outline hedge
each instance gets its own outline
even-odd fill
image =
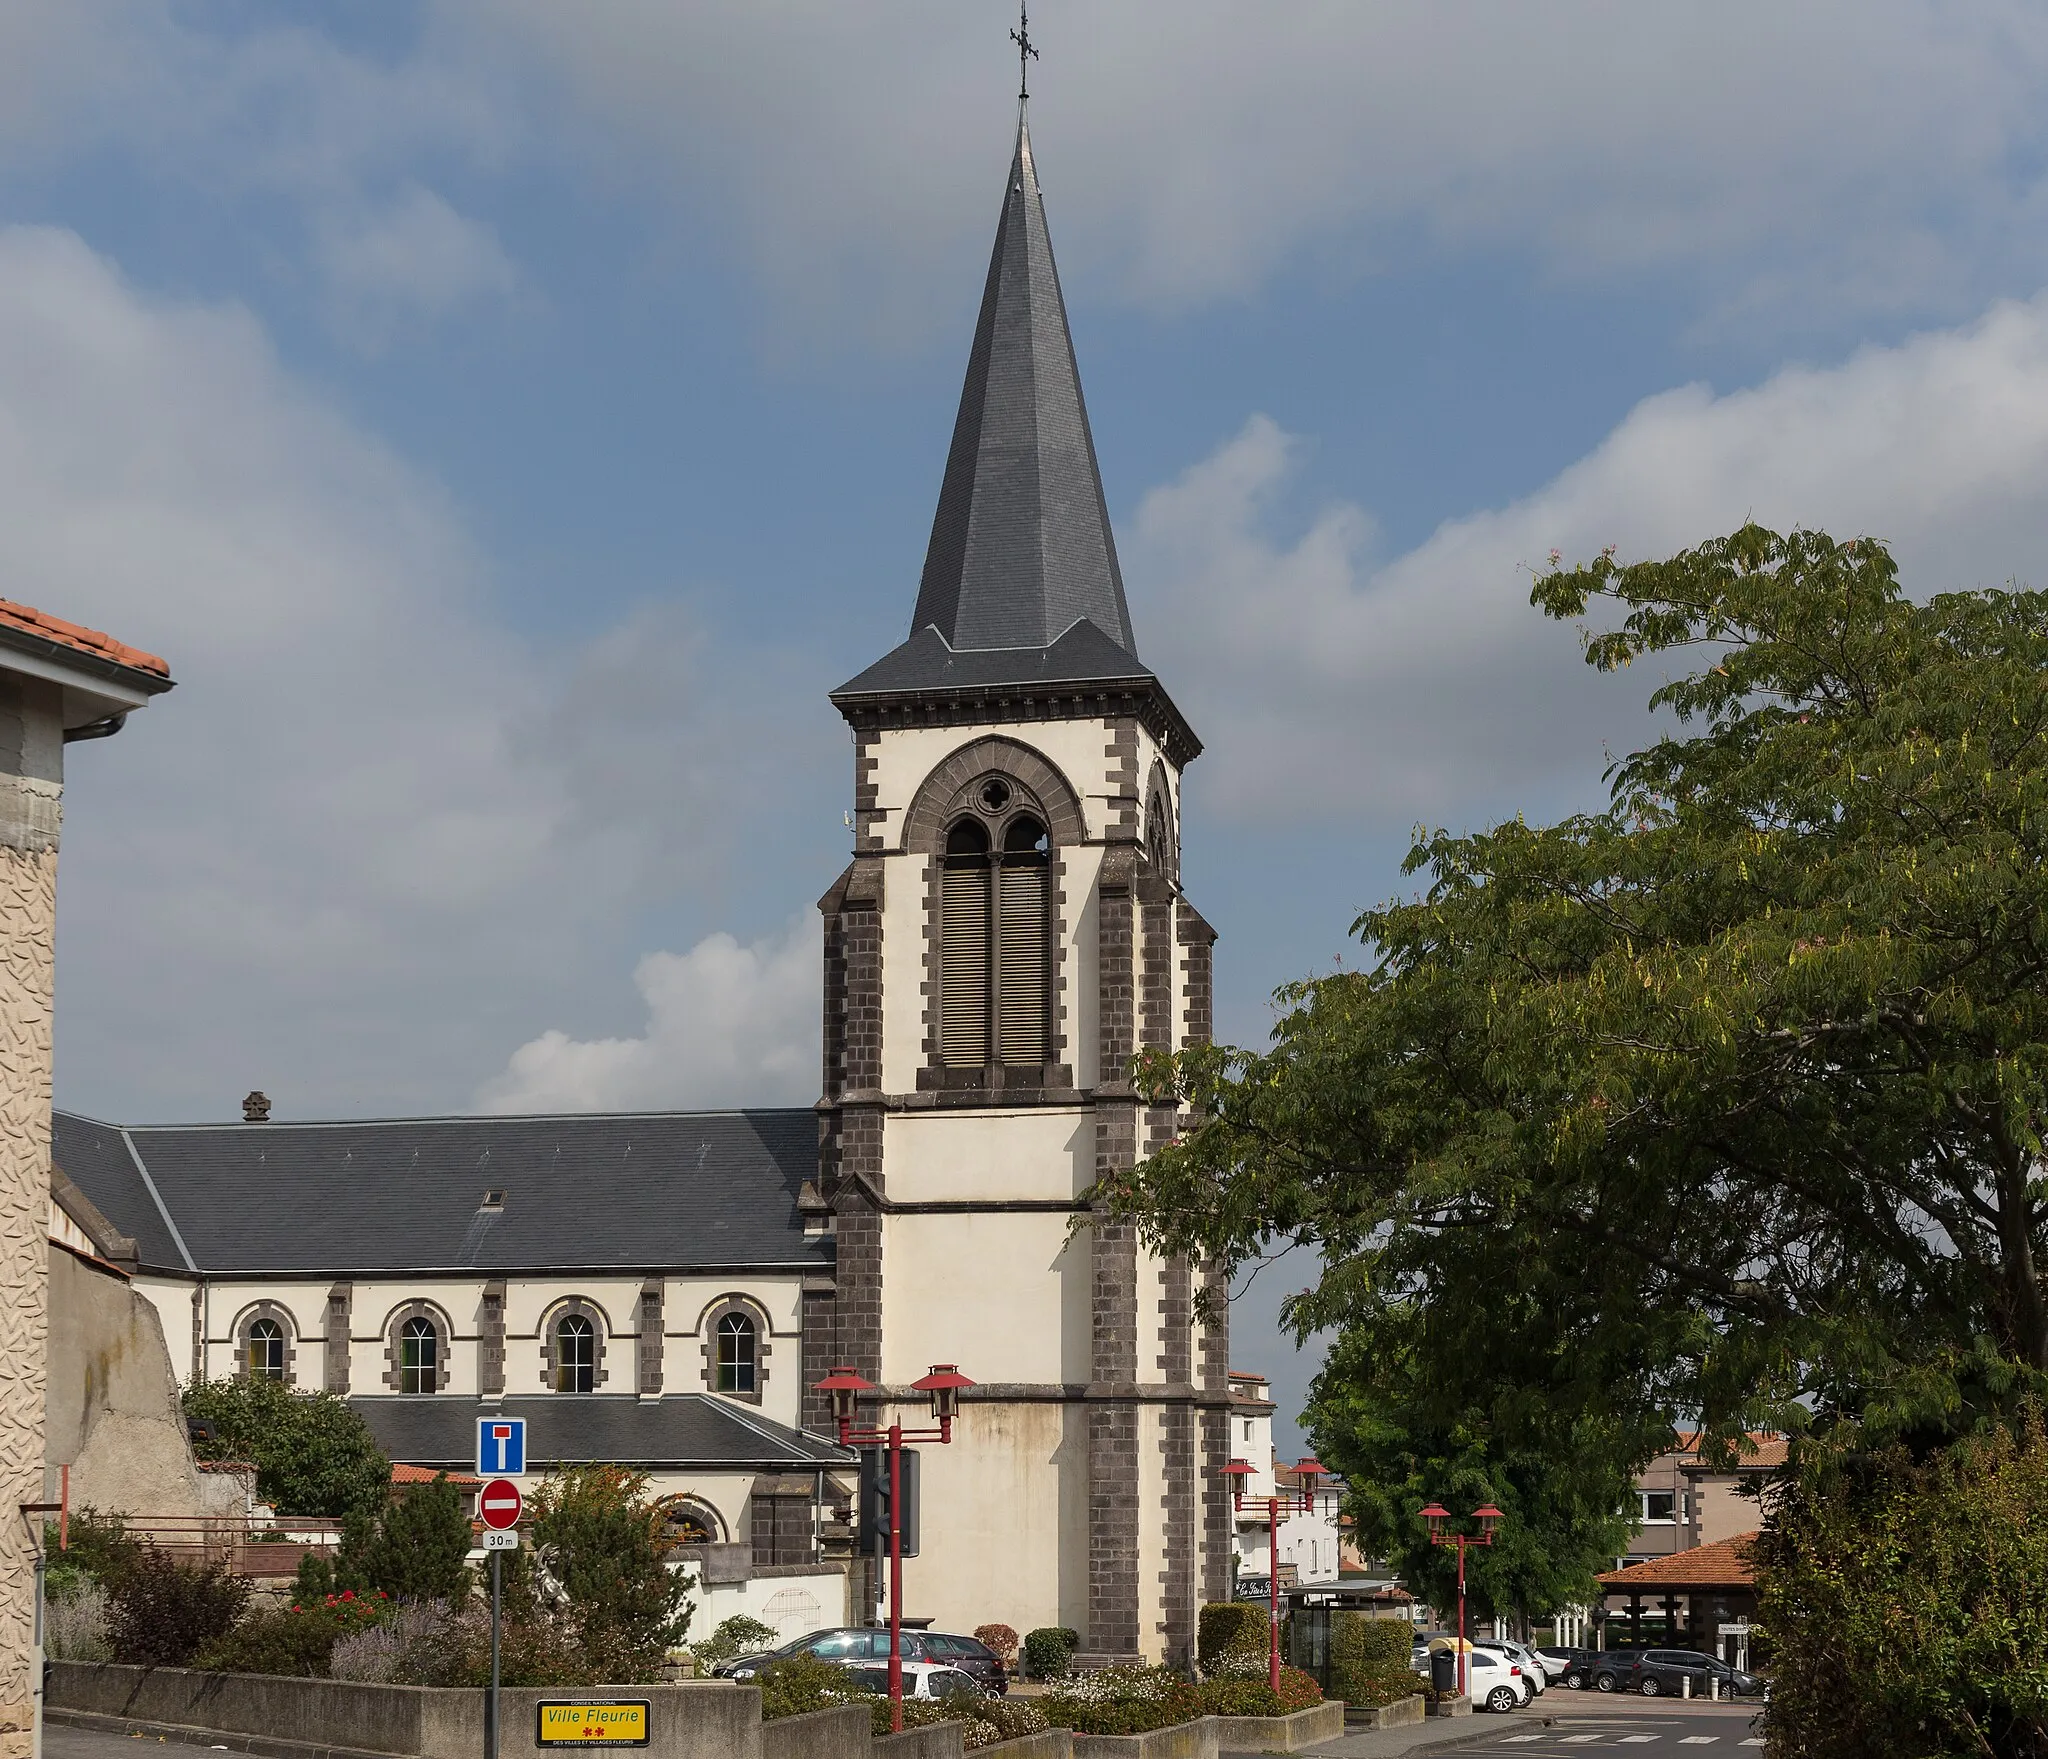
[[[1078,1632],[1066,1627],[1042,1627],[1030,1631],[1023,1640],[1022,1657],[1025,1672],[1031,1678],[1040,1681],[1057,1677],[1065,1672],[1072,1656],[1079,1647],[1080,1639]]]
[[[1407,1620],[1379,1618],[1359,1612],[1338,1611],[1332,1614],[1329,1661],[1330,1695],[1351,1705],[1380,1706],[1415,1694],[1422,1686],[1412,1669],[1413,1634]]]
[[[1270,1611],[1266,1607],[1240,1602],[1205,1603],[1200,1609],[1197,1638],[1197,1657],[1204,1674],[1264,1672],[1268,1663],[1270,1639]]]

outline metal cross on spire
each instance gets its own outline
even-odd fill
[[[1020,64],[1020,103],[1028,102],[1028,61],[1038,58],[1038,51],[1031,41],[1028,28],[1028,0],[1020,0],[1020,27],[1010,33],[1012,41],[1018,45]]]

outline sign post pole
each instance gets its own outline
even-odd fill
[[[490,1553],[491,1571],[491,1665],[490,1682],[486,1705],[484,1759],[498,1759],[500,1688],[501,1574],[503,1551],[494,1550]]]

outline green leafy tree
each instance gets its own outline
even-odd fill
[[[381,1590],[394,1600],[460,1603],[469,1595],[473,1577],[466,1560],[473,1538],[458,1490],[441,1474],[433,1482],[391,1491],[371,1533],[350,1566],[366,1588]]]
[[[626,1670],[603,1677],[639,1678],[685,1636],[691,1616],[688,1573],[667,1563],[672,1544],[645,1474],[611,1465],[573,1467],[544,1481],[531,1497],[533,1569],[517,1572],[528,1593],[573,1621],[584,1648]]]
[[[262,1377],[193,1382],[182,1395],[186,1415],[214,1424],[215,1435],[194,1445],[201,1458],[248,1461],[258,1468],[258,1494],[285,1515],[344,1517],[354,1515],[374,1517],[382,1507],[390,1482],[390,1463],[359,1416],[337,1394],[296,1390]]]
[[[1534,602],[1562,619],[1611,602],[1619,625],[1586,642],[1594,667],[1695,655],[1650,698],[1679,724],[1613,767],[1609,807],[1541,829],[1516,820],[1474,835],[1425,834],[1408,859],[1427,891],[1360,916],[1367,967],[1284,989],[1287,1012],[1265,1052],[1196,1047],[1141,1068],[1149,1096],[1188,1104],[1203,1119],[1183,1140],[1097,1191],[1100,1206],[1139,1218],[1153,1244],[1235,1265],[1280,1240],[1312,1243],[1325,1260],[1321,1282],[1290,1310],[1298,1326],[1344,1325],[1367,1353],[1405,1354],[1442,1384],[1448,1408],[1492,1419],[1513,1387],[1612,1438],[1617,1465],[1634,1465],[1671,1412],[1700,1412],[1712,1440],[1854,1414],[1898,1434],[1949,1435],[2009,1406],[2048,1373],[2042,1132],[2048,1081],[2048,595],[2008,589],[1907,599],[1882,544],[1747,527],[1665,561],[1556,568],[1535,582]]]
[[[1639,1434],[1581,1411],[1555,1411],[1518,1384],[1497,1386],[1488,1405],[1448,1397],[1413,1351],[1388,1351],[1362,1327],[1341,1330],[1314,1385],[1307,1414],[1319,1460],[1344,1476],[1358,1541],[1369,1554],[1392,1563],[1412,1592],[1438,1608],[1456,1604],[1456,1550],[1432,1544],[1421,1509],[1440,1501],[1469,1533],[1468,1512],[1491,1502],[1505,1513],[1490,1545],[1466,1549],[1467,1592],[1474,1619],[1501,1614],[1527,1622],[1596,1597],[1593,1577],[1625,1550],[1632,1521],[1621,1512],[1633,1499],[1632,1461],[1671,1439],[1652,1425]]]

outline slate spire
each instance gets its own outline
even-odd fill
[[[1021,104],[1017,141],[916,606],[912,634],[934,627],[951,650],[1047,649],[1084,619],[1133,660],[1136,648]]]

